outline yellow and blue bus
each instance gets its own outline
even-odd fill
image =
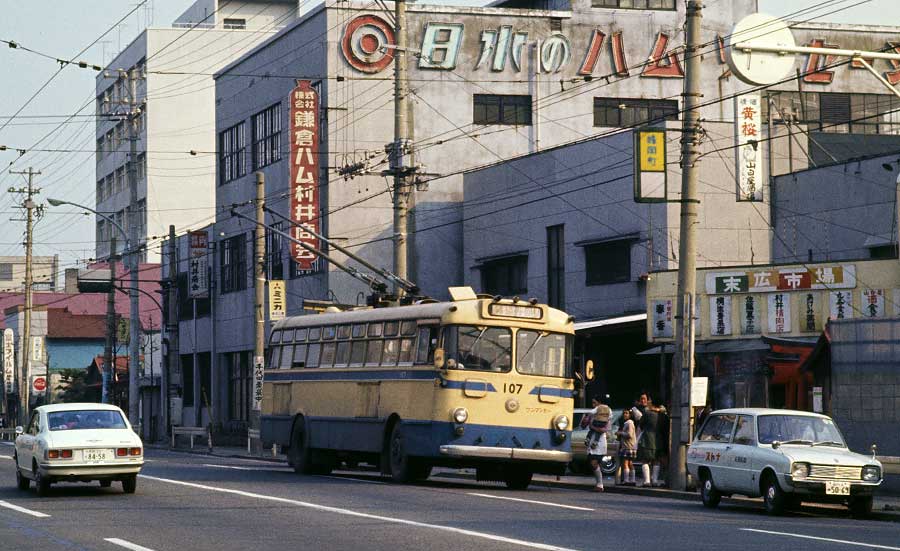
[[[275,323],[271,331],[261,407],[261,436],[264,446],[282,445],[294,470],[303,473],[328,473],[341,462],[375,464],[399,483],[428,477],[432,467],[475,467],[479,480],[500,480],[512,488],[526,489],[534,473],[561,474],[571,459],[570,440],[575,388],[572,369],[573,319],[563,312],[536,302],[478,296],[468,288],[453,288],[453,301],[290,317]]]

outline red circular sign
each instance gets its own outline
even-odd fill
[[[43,377],[35,377],[33,384],[34,390],[39,391],[44,391],[46,388],[46,379]]]
[[[361,15],[350,21],[345,28],[341,42],[342,53],[349,64],[359,71],[372,74],[382,71],[392,62],[394,55],[394,50],[385,47],[396,45],[395,37],[393,28],[383,19],[374,15]]]

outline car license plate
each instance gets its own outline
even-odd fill
[[[100,462],[105,461],[111,458],[110,450],[104,449],[87,449],[83,451],[83,460],[87,462]]]
[[[826,481],[825,486],[826,495],[850,495],[850,482]]]

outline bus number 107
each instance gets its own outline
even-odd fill
[[[504,392],[506,393],[517,394],[521,393],[523,386],[522,384],[512,383],[504,383]]]

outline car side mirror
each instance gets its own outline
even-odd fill
[[[780,448],[781,443],[778,441],[776,440],[772,442],[772,448],[774,449],[778,449],[779,446]]]
[[[445,352],[443,348],[436,348],[434,352],[434,364],[435,368],[440,369],[445,369]]]
[[[23,434],[24,432],[24,430],[22,426],[16,426],[15,429],[15,433],[17,436]]]
[[[876,457],[877,445],[873,443],[870,448],[871,450],[873,459],[877,458]]]

